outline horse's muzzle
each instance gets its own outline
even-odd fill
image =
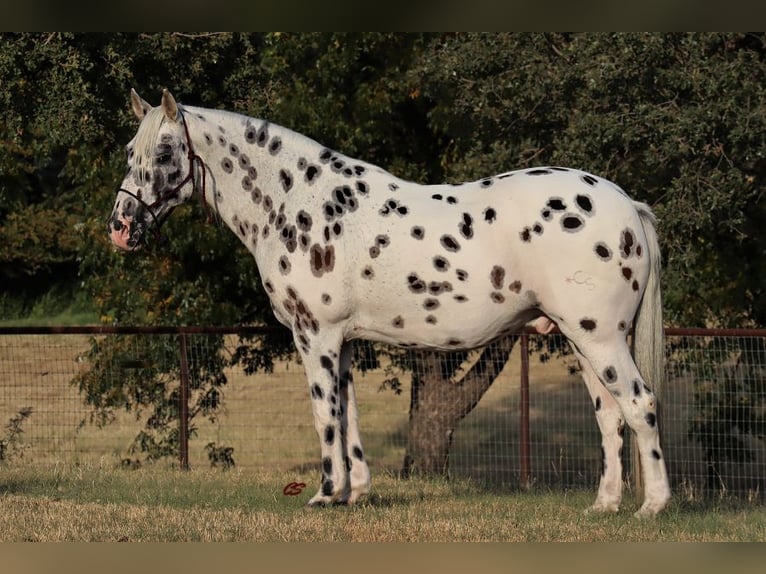
[[[108,224],[108,231],[112,244],[118,248],[125,251],[132,251],[140,248],[140,240],[143,233],[143,226],[138,224],[133,218],[125,219],[118,217],[112,217]]]

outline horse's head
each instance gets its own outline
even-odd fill
[[[135,91],[131,89],[131,101],[133,110],[141,122],[135,136],[127,146],[127,173],[119,188],[114,206],[108,221],[108,231],[113,244],[124,251],[137,249],[146,230],[153,226],[158,229],[160,225],[175,207],[190,197],[194,190],[195,160],[200,159],[193,154],[183,113],[170,92],[164,89],[160,106],[154,108],[141,98]]]

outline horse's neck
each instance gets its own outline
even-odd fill
[[[306,166],[301,164],[301,158],[312,157],[314,163],[322,148],[317,142],[281,126],[262,120],[230,112],[186,106],[185,111],[190,117],[190,135],[195,151],[202,159],[207,169],[204,195],[207,203],[220,219],[242,238],[241,227],[257,225],[260,230],[267,224],[272,211],[278,211],[292,187],[304,179]]]

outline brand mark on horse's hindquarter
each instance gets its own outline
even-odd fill
[[[591,276],[587,276],[582,270],[578,270],[571,276],[566,278],[565,281],[568,283],[573,283],[579,285],[585,285],[590,292],[596,287]]]

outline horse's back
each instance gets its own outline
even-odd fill
[[[354,298],[351,332],[356,336],[447,348],[482,344],[505,331],[514,330],[544,311],[562,315],[566,307],[579,307],[576,313],[593,314],[609,300],[630,299],[616,306],[619,315],[632,315],[647,274],[646,243],[633,202],[613,183],[577,170],[541,168],[508,173],[458,186],[417,186],[401,183],[370,197],[358,236],[347,239],[347,283]]]

